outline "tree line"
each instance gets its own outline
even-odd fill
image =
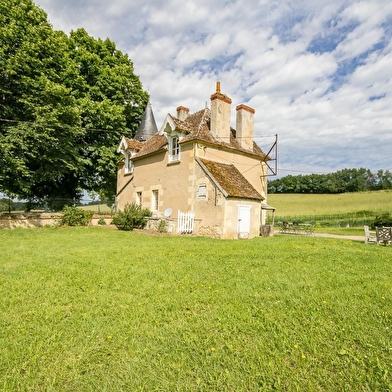
[[[116,149],[122,135],[134,136],[148,100],[148,94],[143,89],[139,77],[135,75],[132,61],[109,40],[94,39],[82,28],[67,34],[54,30],[48,21],[46,13],[30,0],[1,0],[0,5],[0,192],[10,197],[39,202],[58,198],[79,199],[84,190],[98,193],[102,199],[114,199],[116,184],[117,155]]]
[[[350,192],[371,191],[392,189],[392,173],[388,170],[379,170],[376,172],[363,168],[345,169],[332,173],[327,174],[291,175],[286,176],[279,179],[272,180],[268,182],[268,193],[296,193],[319,194],[334,194]]]

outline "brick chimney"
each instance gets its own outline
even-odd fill
[[[242,148],[249,150],[253,150],[254,125],[254,117],[255,111],[254,109],[243,104],[241,104],[236,107],[236,138],[239,142]]]
[[[189,109],[183,106],[178,106],[176,110],[177,110],[177,117],[180,121],[184,121],[187,117],[189,114]]]
[[[216,85],[216,92],[210,97],[211,101],[211,131],[213,136],[219,139],[224,142],[230,142],[230,112],[232,100],[228,96],[221,94],[220,89],[220,82],[218,81]]]

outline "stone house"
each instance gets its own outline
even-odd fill
[[[177,116],[167,115],[161,127],[157,129],[150,104],[148,104],[142,121],[134,139],[123,137],[117,150],[124,157],[119,161],[116,198],[117,210],[122,210],[126,204],[134,202],[151,210],[155,219],[166,219],[174,231],[183,232],[179,218],[182,213],[190,213],[190,219],[194,218],[191,232],[225,239],[242,238],[251,238],[260,235],[260,227],[265,224],[266,209],[271,209],[266,205],[267,189],[267,162],[269,158],[254,141],[254,118],[255,110],[243,104],[236,106],[236,130],[230,126],[231,108],[231,99],[220,91],[220,83],[217,82],[216,92],[211,95],[211,109],[205,108],[194,113],[190,113],[188,108],[181,106],[177,107]]]

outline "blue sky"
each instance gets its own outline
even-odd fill
[[[222,92],[232,98],[232,126],[235,126],[234,114],[236,104],[245,103],[255,109],[255,135],[257,143],[268,151],[272,138],[266,135],[278,134],[279,146],[279,176],[312,173],[327,173],[346,168],[392,169],[392,3],[388,0],[347,1],[343,0],[187,0],[146,0],[142,2],[134,0],[36,0],[35,3],[45,10],[54,28],[68,33],[80,27],[96,38],[111,38],[120,50],[129,55],[145,89],[149,89],[154,112],[159,128],[167,113],[175,114],[176,106],[187,106],[192,112],[204,108],[215,88],[216,81],[220,80]]]

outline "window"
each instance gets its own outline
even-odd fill
[[[175,135],[169,139],[169,162],[179,161],[180,159],[180,150],[179,139],[177,135]]]
[[[153,190],[152,193],[152,211],[154,212],[158,212],[159,200],[159,195],[158,190]]]
[[[133,173],[134,166],[132,160],[131,161],[132,155],[132,153],[131,152],[127,152],[125,155],[125,173]]]
[[[201,184],[198,186],[198,190],[197,197],[199,199],[205,199],[206,197],[206,184]]]
[[[142,206],[142,192],[137,192],[136,195],[136,204],[140,206]]]

